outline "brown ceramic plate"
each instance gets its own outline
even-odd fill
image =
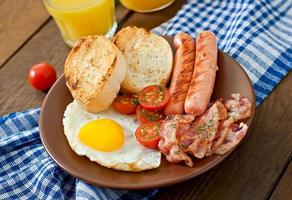
[[[216,165],[229,155],[232,151],[222,156],[214,155],[207,158],[196,160],[193,169],[180,164],[172,164],[168,162],[163,158],[161,166],[156,169],[143,172],[123,172],[103,167],[96,163],[92,162],[86,157],[79,156],[72,151],[63,132],[62,118],[66,107],[73,100],[71,95],[65,84],[65,79],[63,74],[58,80],[51,89],[47,95],[42,106],[40,121],[40,131],[41,139],[47,151],[59,166],[73,176],[92,184],[111,188],[128,189],[143,189],[160,187],[178,183],[202,174]],[[218,62],[219,70],[217,74],[215,87],[212,99],[221,98],[225,99],[232,93],[239,93],[248,98],[253,103],[253,112],[247,123],[250,127],[254,114],[255,106],[255,97],[252,85],[247,75],[241,66],[229,56],[222,52],[218,52]],[[168,38],[172,46],[172,37]]]

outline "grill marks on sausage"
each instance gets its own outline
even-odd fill
[[[184,103],[187,93],[192,77],[195,59],[195,42],[190,35],[184,33],[180,33],[175,36],[174,43],[176,49],[175,58],[174,69],[170,87],[170,91],[171,97],[169,102],[165,109],[165,113],[168,115],[175,114],[184,114]]]
[[[214,87],[217,67],[217,41],[216,37],[212,32],[208,31],[202,31],[198,36],[196,43],[196,54],[194,71],[192,77],[192,78],[185,101],[184,107],[186,114],[192,114],[198,116],[202,115],[208,107],[213,90]]]

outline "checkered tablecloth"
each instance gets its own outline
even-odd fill
[[[246,71],[253,83],[256,94],[256,101],[258,105],[268,96],[273,89],[285,76],[292,68],[292,0],[208,0],[189,0],[177,14],[174,18],[154,30],[154,32],[165,35],[174,35],[180,31],[188,33],[195,37],[200,32],[204,30],[210,30],[214,32],[218,38],[218,48],[232,56]]]
[[[88,184],[67,174],[54,163],[45,150],[40,140],[38,122],[40,108],[28,110],[24,112],[12,113],[0,118],[0,199],[49,199],[123,199],[127,200],[136,199],[148,199],[156,194],[158,190],[131,191],[123,190],[114,190],[96,187]]]
[[[211,0],[207,1],[197,0],[189,0],[182,8],[173,19],[157,28],[153,31],[165,35],[173,35],[180,31],[187,32],[195,37],[200,32],[204,30],[211,30],[217,35],[219,48],[233,57],[243,66],[253,83],[256,94],[257,105],[261,103],[285,75],[291,70],[292,64],[292,0],[258,0],[254,1],[240,0]],[[159,190],[136,191],[114,190],[95,187],[68,175],[55,164],[45,151],[40,141],[38,123],[40,109],[34,109],[23,112],[13,113],[0,118],[0,199],[148,199],[154,196]]]

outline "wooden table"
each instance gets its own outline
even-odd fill
[[[157,198],[162,199],[275,199],[292,199],[292,100],[292,72],[281,82],[267,99],[257,108],[255,118],[248,135],[240,146],[223,162],[203,175],[183,183],[162,189]],[[62,73],[64,60],[70,49],[64,43],[53,20],[49,16],[41,2],[37,0],[1,0],[0,5],[0,107],[0,116],[11,112],[24,110],[28,108],[40,106],[46,94],[31,89],[26,78],[29,68],[36,63],[47,62],[55,66],[59,77]],[[128,10],[119,5],[116,8],[117,20],[120,28],[129,25],[135,25],[150,29],[171,18],[183,4],[185,0],[177,0],[174,4],[165,10],[149,14],[139,14]]]

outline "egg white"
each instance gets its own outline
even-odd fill
[[[96,162],[105,167],[112,168],[117,170],[128,171],[141,171],[155,168],[159,167],[161,160],[161,152],[153,150],[146,148],[137,142],[134,134],[139,124],[137,121],[135,116],[131,115],[123,115],[117,112],[112,108],[106,110],[98,113],[90,113],[86,111],[75,100],[68,105],[65,111],[63,120],[64,132],[71,147],[73,151],[79,155],[88,157],[92,161]],[[106,152],[98,151],[84,144],[80,141],[78,137],[79,129],[85,124],[96,119],[110,119],[118,123],[123,127],[124,131],[124,145],[117,150],[110,152]]]

